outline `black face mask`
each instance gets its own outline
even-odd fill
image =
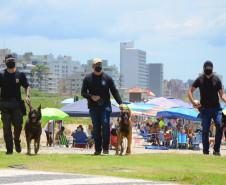
[[[9,63],[6,63],[7,68],[11,69],[15,68],[15,62],[11,61],[7,62]]]
[[[97,65],[96,67],[95,65],[95,70],[96,72],[100,72],[102,70],[102,66],[101,65]]]
[[[204,71],[205,75],[211,75],[212,74],[212,70],[206,69]]]

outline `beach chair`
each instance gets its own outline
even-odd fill
[[[151,136],[149,135],[145,132],[141,132],[140,134],[141,134],[143,141],[142,145],[147,145],[148,143],[148,138]]]
[[[178,140],[178,146],[180,146],[180,148],[183,148],[183,144],[185,147],[185,149],[188,149],[189,141],[187,140],[189,140],[187,136],[187,134],[183,133],[184,134],[179,133]]]
[[[173,148],[177,149],[178,147],[178,138],[180,133],[179,130],[173,130],[172,133],[172,139],[173,139],[172,143],[171,148]]]
[[[88,148],[89,144],[88,143],[88,138],[84,132],[75,132],[73,136],[73,147],[82,148]]]
[[[150,134],[149,134],[146,140],[147,143],[156,143],[157,139],[156,133],[152,133]]]
[[[88,144],[87,141],[81,142],[76,142],[75,138],[74,140],[73,138],[73,147],[78,148],[88,148]]]
[[[193,149],[196,150],[200,150],[199,144],[200,144],[202,140],[201,138],[201,136],[202,138],[201,133],[197,134],[196,135],[195,140],[193,142]]]
[[[59,136],[60,140],[60,146],[64,146],[64,144],[67,148],[69,144],[69,142],[67,140],[66,136],[65,135],[61,135]]]
[[[116,147],[117,145],[117,136],[110,136],[110,149],[112,149],[112,146]]]
[[[170,142],[171,138],[170,140],[170,134],[169,133],[165,133],[163,134],[164,138],[165,142],[164,141],[164,146],[166,146],[168,142],[168,147],[170,146]]]

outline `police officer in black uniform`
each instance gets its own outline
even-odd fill
[[[86,76],[83,81],[83,84],[81,92],[82,96],[88,100],[88,106],[93,125],[93,130],[94,128],[93,134],[95,142],[95,155],[100,155],[103,147],[103,153],[108,155],[109,151],[110,125],[109,126],[110,120],[110,115],[112,111],[110,99],[110,91],[113,96],[119,105],[121,110],[123,109],[123,106],[121,98],[112,78],[108,75],[102,71],[102,60],[98,58],[95,58],[92,63],[92,67],[94,71]]]
[[[15,67],[15,61],[16,63],[15,57],[11,54],[7,54],[5,57],[5,63],[7,67],[7,69],[6,69],[0,73],[0,77],[1,99],[1,117],[3,124],[4,139],[6,144],[6,148],[7,150],[6,154],[12,154],[13,152],[13,141],[14,139],[15,148],[18,153],[20,153],[21,152],[20,137],[23,121],[23,115],[21,109],[21,93],[20,88],[22,85],[25,89],[26,95],[26,103],[30,102],[30,98],[29,95],[30,89],[29,84],[26,77],[24,73],[18,71]],[[11,124],[13,124],[14,128],[14,138],[12,135]]]

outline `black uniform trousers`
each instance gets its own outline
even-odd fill
[[[20,145],[21,139],[20,141],[20,136],[22,128],[23,120],[23,116],[20,109],[19,102],[20,101],[2,101],[1,104],[1,117],[3,124],[4,142],[5,140],[7,152],[8,151],[11,152],[13,152],[13,139],[16,146]],[[11,126],[12,124],[14,127],[14,138],[13,138]]]

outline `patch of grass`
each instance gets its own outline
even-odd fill
[[[62,154],[42,154],[29,156],[22,154],[14,154],[10,156],[5,155],[3,152],[0,152],[1,163],[0,164],[0,168],[7,168],[11,165],[22,165],[28,169],[72,173],[92,174],[131,178],[135,178],[160,181],[170,181],[178,183],[187,184],[226,184],[225,174],[226,176],[226,157],[207,156],[191,154],[184,155],[174,154],[148,154],[124,156],[104,156],[84,155]]]

